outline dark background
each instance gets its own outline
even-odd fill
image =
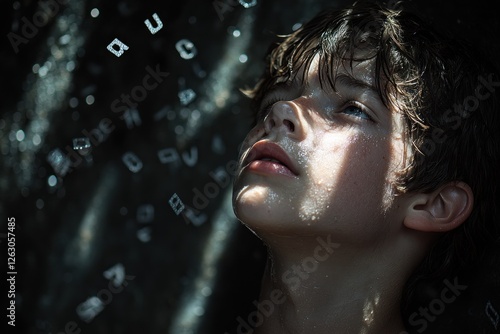
[[[3,40],[0,53],[1,86],[0,123],[0,233],[6,232],[7,217],[15,217],[17,273],[16,328],[20,333],[59,333],[74,325],[86,333],[236,333],[237,317],[247,318],[257,297],[265,256],[259,240],[235,220],[229,200],[231,187],[223,177],[229,175],[226,165],[237,158],[238,147],[252,123],[247,100],[239,90],[255,83],[263,68],[263,59],[276,34],[290,33],[295,24],[306,21],[324,7],[339,7],[348,1],[310,1],[258,0],[255,6],[245,8],[235,0],[220,1],[72,0],[61,1],[43,26],[15,50],[9,41],[9,32],[22,36],[23,16],[31,23],[42,2],[26,0],[1,2]],[[436,25],[472,42],[498,63],[499,13],[493,9],[494,2],[415,1],[403,3]],[[497,267],[484,265],[468,276],[472,283],[464,303],[456,302],[424,332],[445,333],[443,326],[451,333],[498,333],[485,313],[486,301],[500,311]],[[111,103],[143,83],[147,66],[170,74],[127,115],[112,110]],[[77,158],[71,157],[71,170],[53,166],[48,159],[58,149],[65,154],[73,145],[73,139],[83,137],[92,132],[94,143]],[[183,59],[175,47],[180,39],[189,39],[198,50],[192,59]],[[118,58],[105,48],[116,37],[130,48]],[[143,163],[138,173],[129,170],[122,159],[130,151]],[[144,24],[156,12],[164,27],[153,36]],[[168,202],[175,193],[185,205],[184,210],[178,216]],[[94,295],[106,301],[100,311],[97,303],[84,311],[83,303]],[[180,101],[179,92],[191,88],[197,96],[185,105]],[[195,188],[208,196],[202,209],[196,209]],[[114,128],[106,135],[95,132],[103,118]],[[157,152],[168,149],[170,162],[161,161]],[[7,243],[2,233],[0,237],[3,260]],[[90,16],[93,8],[100,10],[97,17]],[[128,284],[119,290],[113,286],[113,279],[117,285]],[[473,324],[467,329],[461,325],[464,321]],[[218,185],[214,179],[215,171],[219,172]],[[428,290],[429,297],[440,291]]]

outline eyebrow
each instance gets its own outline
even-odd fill
[[[366,91],[368,91],[380,99],[379,92],[377,88],[363,81],[356,78],[354,78],[345,74],[338,74],[335,79],[339,81],[340,83],[348,88],[360,89]]]
[[[296,89],[303,89],[309,87],[309,82],[306,80],[299,80],[295,79],[291,80],[281,81],[277,80],[272,86],[269,92],[273,92],[277,90]]]
[[[273,84],[271,86],[263,95],[259,102],[260,107],[268,99],[275,94],[279,94],[284,92],[288,92],[298,90],[303,91],[305,87],[309,87],[309,82],[305,81],[301,83],[296,80],[292,80],[288,81],[280,81]]]

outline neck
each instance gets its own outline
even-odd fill
[[[273,236],[272,242],[267,239],[269,258],[263,279],[258,310],[263,318],[248,319],[250,324],[254,326],[254,334],[304,333],[309,332],[318,333],[358,333],[369,334],[382,333],[397,334],[404,331],[400,313],[400,299],[402,288],[414,265],[403,253],[395,254],[395,249],[384,246],[365,248],[359,246],[335,243],[330,236],[291,238],[277,238]]]

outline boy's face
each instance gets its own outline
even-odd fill
[[[401,210],[397,210],[399,197],[394,197],[391,190],[396,171],[403,167],[403,123],[401,115],[386,108],[375,90],[370,89],[375,85],[373,62],[353,63],[353,67],[339,68],[335,91],[325,82],[321,89],[317,63],[319,57],[315,57],[302,82],[300,75],[291,84],[283,83],[265,94],[262,108],[270,101],[277,101],[248,134],[242,146],[239,169],[234,184],[233,202],[236,216],[258,234],[263,231],[280,235],[312,235],[324,233],[357,242],[386,237],[388,232],[398,230],[402,219]]]

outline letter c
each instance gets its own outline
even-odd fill
[[[329,254],[325,252],[326,254],[322,256],[318,253],[324,249],[320,246],[317,246],[314,251],[314,258],[319,262],[324,261],[329,258]]]
[[[448,288],[446,288],[442,290],[441,295],[441,300],[442,300],[446,303],[453,303],[451,302],[455,301],[456,297],[455,295],[452,295],[452,298],[447,298],[445,294],[446,294],[447,291],[449,291]]]
[[[148,83],[148,79],[152,78],[151,77],[149,74],[145,76],[143,80],[143,85],[147,90],[151,90],[155,89],[158,85],[158,84],[156,81],[155,83],[151,85]]]

